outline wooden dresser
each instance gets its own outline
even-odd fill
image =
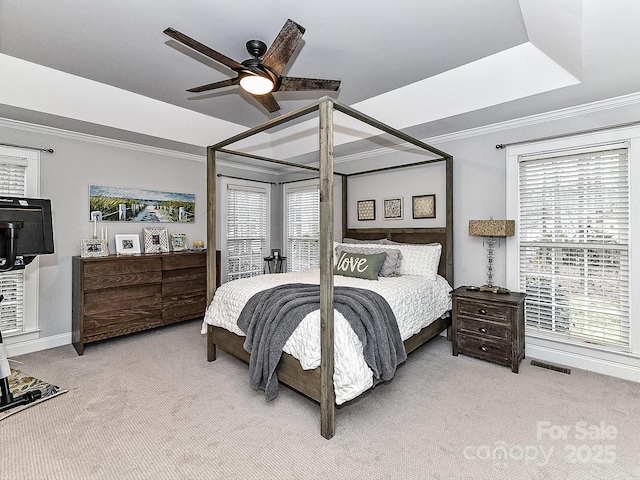
[[[519,365],[525,354],[524,317],[524,304],[525,294],[512,292],[508,294],[496,294],[491,292],[469,291],[464,286],[452,291],[453,310],[452,315],[452,349],[455,356],[459,353],[476,357],[510,367],[514,373],[518,373]]]
[[[88,257],[89,258],[73,257],[72,343],[79,355],[83,354],[84,344],[203,316],[206,308],[206,252],[175,252],[163,254],[148,254],[128,256]]]

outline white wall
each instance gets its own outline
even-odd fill
[[[350,177],[348,193],[348,228],[399,228],[406,227],[419,228],[444,227],[446,223],[446,190],[445,179],[446,167],[445,162],[403,168],[382,172]],[[412,212],[412,196],[436,194],[436,217],[427,219],[413,219]],[[403,198],[403,219],[384,219],[383,203],[386,198]],[[375,200],[375,220],[359,221],[357,214],[357,202],[361,200],[371,200]]]

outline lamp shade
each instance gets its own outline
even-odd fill
[[[489,220],[469,220],[469,235],[473,236],[494,237],[504,237],[513,236],[515,233],[515,220],[495,220],[491,219]]]

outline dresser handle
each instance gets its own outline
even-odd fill
[[[478,312],[479,314],[486,315],[487,313],[488,312],[484,309],[479,309]]]
[[[487,333],[487,329],[485,328],[479,328],[479,331],[482,333]]]
[[[480,348],[483,352],[487,352],[487,347],[483,346],[480,347]]]

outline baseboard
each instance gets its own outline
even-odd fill
[[[12,357],[26,354],[57,347],[71,344],[72,340],[72,335],[71,332],[62,334],[30,340],[9,345],[5,345],[8,357]]]
[[[527,337],[525,344],[526,359],[534,359],[561,366],[580,369],[615,377],[640,383],[640,357],[628,353],[606,352],[568,344],[554,345],[554,342],[536,338]]]

